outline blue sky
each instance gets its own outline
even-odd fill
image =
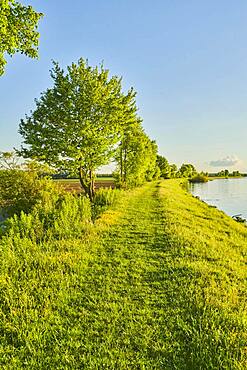
[[[230,170],[237,169],[247,172],[247,152],[246,148],[247,128],[247,2],[243,0],[209,0],[205,1],[191,0],[126,0],[56,1],[27,0],[23,2],[44,13],[44,17],[40,24],[40,60],[32,60],[20,55],[9,58],[5,75],[0,78],[0,150],[9,150],[20,145],[21,137],[17,134],[19,122],[34,106],[34,98],[38,98],[41,92],[51,85],[49,73],[52,58],[65,66],[81,57],[89,59],[89,64],[95,65],[103,61],[105,66],[114,74],[123,76],[124,88],[134,87],[137,92],[137,102],[146,132],[157,141],[160,153],[168,158],[169,162],[179,165],[183,163],[194,163],[198,169],[216,171],[227,166]]]

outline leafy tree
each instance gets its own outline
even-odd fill
[[[170,167],[170,178],[174,178],[177,177],[177,168],[176,164],[171,164]]]
[[[160,170],[157,164],[157,156],[158,148],[157,144],[154,140],[150,140],[149,138],[148,143],[146,148],[147,150],[147,154],[149,162],[147,167],[146,174],[146,179],[147,181],[151,181],[160,177]]]
[[[23,6],[20,2],[13,0],[1,0],[0,3],[0,69],[0,75],[4,74],[4,68],[6,63],[5,52],[11,56],[17,52],[20,52],[32,58],[37,58],[38,54],[38,49],[39,34],[37,30],[38,22],[42,15],[42,13],[38,13],[30,6]]]
[[[120,144],[115,157],[117,165],[117,169],[115,173],[115,176],[120,187],[126,188],[140,185],[147,180],[149,181],[154,177],[157,170],[156,165],[157,147],[156,143],[151,141],[144,131],[141,125],[141,120],[139,119],[133,124],[126,127],[122,135]]]
[[[181,168],[179,170],[179,177],[186,177],[190,178],[196,175],[197,173],[196,169],[195,168],[192,164],[182,164]]]
[[[171,168],[167,159],[164,157],[160,155],[157,155],[157,164],[160,170],[160,176],[166,179],[169,178],[170,178],[171,170]]]
[[[22,156],[43,161],[62,170],[79,175],[81,185],[92,201],[94,195],[95,170],[99,167],[108,163],[113,156],[116,146],[120,139],[123,126],[136,120],[135,92],[131,88],[125,95],[122,91],[121,84],[121,78],[114,76],[110,78],[108,70],[104,69],[103,65],[94,68],[88,65],[87,61],[80,59],[78,64],[74,63],[67,68],[67,74],[55,62],[51,73],[54,83],[53,87],[46,90],[36,102],[36,109],[20,123],[20,132],[24,139],[24,143],[29,147],[22,147],[20,151]]]
[[[224,174],[225,172],[225,177],[228,177],[229,175],[229,170],[227,169],[225,169]]]
[[[233,171],[232,174],[233,177],[240,177],[241,175],[239,171],[237,170],[238,171]]]
[[[224,170],[219,171],[216,175],[218,177],[228,177],[230,175],[229,170],[226,169]]]

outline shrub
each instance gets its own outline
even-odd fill
[[[193,177],[190,180],[189,178],[189,182],[194,183],[203,183],[208,182],[208,178],[205,175],[201,174],[197,174],[197,175]]]
[[[12,217],[7,219],[4,224],[5,227],[2,233],[7,233],[9,237],[15,238],[17,236],[20,238],[26,238],[30,239],[34,242],[38,241],[42,239],[44,235],[44,220],[40,219],[38,213],[34,212],[26,214],[22,210],[19,216],[15,215]]]
[[[25,213],[29,213],[37,203],[41,203],[45,205],[49,198],[54,196],[58,198],[61,191],[52,181],[46,178],[39,179],[37,173],[14,169],[4,170],[0,171],[0,206],[1,212],[4,217],[10,217],[15,214],[20,215],[22,211]]]

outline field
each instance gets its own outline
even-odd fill
[[[78,179],[61,179],[55,181],[61,184],[61,185],[65,187],[66,190],[78,193],[82,193],[82,189],[80,183]],[[100,177],[96,179],[95,186],[96,190],[100,188],[115,188],[115,183],[113,178],[109,177]]]
[[[196,370],[213,369],[247,369],[246,346],[246,327],[247,323],[246,306],[246,278],[247,228],[216,209],[210,207],[194,198],[181,187],[180,180],[167,180],[160,183],[151,183],[131,191],[120,193],[117,203],[102,215],[94,225],[89,225],[81,234],[65,239],[52,239],[39,243],[15,235],[0,241],[1,250],[0,259],[1,263],[0,276],[1,291],[0,310],[1,314],[0,369],[141,369],[145,370],[162,369]]]

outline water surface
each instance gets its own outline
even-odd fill
[[[217,179],[204,183],[190,184],[189,188],[192,194],[196,196],[208,203],[208,204],[216,206],[218,209],[222,210],[226,213],[231,216],[236,215],[240,215],[247,220],[247,177],[243,177],[245,178]]]

